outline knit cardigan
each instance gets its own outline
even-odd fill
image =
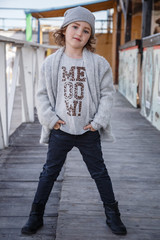
[[[92,101],[90,104],[90,108],[93,116],[94,116],[93,120],[91,124],[93,128],[98,130],[100,134],[102,140],[113,140],[113,136],[111,133],[111,126],[110,124],[111,112],[113,101],[113,94],[115,91],[113,84],[112,75],[112,71],[110,66],[106,59],[98,55],[91,52],[84,48],[83,53],[83,59],[88,81],[88,85],[91,96]],[[55,124],[59,119],[56,114],[55,109],[57,93],[57,86],[59,66],[62,55],[64,51],[64,46],[46,58],[42,65],[41,70],[41,75],[38,84],[38,88],[36,96],[36,104],[38,116],[40,122],[42,126],[41,136],[40,143],[48,143],[51,130]],[[96,113],[92,113],[92,109],[96,109]]]

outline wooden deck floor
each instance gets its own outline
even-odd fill
[[[116,138],[116,143],[104,143],[102,144],[105,161],[112,180],[116,198],[119,202],[122,218],[128,229],[128,235],[124,237],[114,236],[106,225],[104,211],[95,184],[89,175],[77,149],[73,149],[69,154],[64,169],[54,187],[47,206],[44,220],[46,225],[35,235],[30,237],[21,235],[20,230],[27,218],[36,188],[40,170],[45,159],[46,147],[39,144],[40,127],[37,121],[33,124],[23,124],[12,138],[12,143],[9,148],[0,152],[0,225],[0,240],[42,240],[54,240],[56,235],[56,240],[101,240],[105,239],[112,240],[116,239],[137,240],[160,240],[160,159],[160,132],[150,125],[151,124],[139,114],[139,110],[135,109],[118,93],[116,93],[115,100],[115,105],[113,113],[113,131]]]
[[[39,144],[39,137],[41,128],[39,123],[36,121],[32,124],[22,124],[16,131],[12,136],[10,140],[11,146],[4,150],[0,151],[0,221],[0,240],[30,240],[28,239],[37,240],[54,240],[56,233],[56,227],[58,212],[58,208],[63,177],[63,170],[60,175],[56,182],[50,198],[47,205],[45,215],[45,227],[40,230],[36,235],[32,236],[27,236],[21,235],[21,228],[25,223],[27,219],[36,189],[40,171],[42,170],[42,166],[45,160],[46,156],[47,147]]]

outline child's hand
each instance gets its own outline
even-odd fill
[[[65,122],[61,120],[58,120],[54,126],[53,129],[57,130],[60,129],[61,125],[61,124],[65,124]]]
[[[97,131],[91,126],[93,125],[89,124],[85,126],[84,129],[84,130],[88,130],[89,129],[91,131]]]

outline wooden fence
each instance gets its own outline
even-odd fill
[[[142,39],[132,41],[125,44],[120,47],[119,52],[119,90],[134,107],[140,106],[141,110],[141,114],[154,126],[160,131],[160,34],[158,33]]]
[[[0,150],[8,146],[9,138],[9,134],[11,123],[11,118],[13,110],[13,105],[15,96],[15,92],[17,84],[20,84],[21,88],[22,115],[22,122],[34,122],[34,113],[35,101],[34,97],[37,84],[40,72],[40,68],[43,61],[45,57],[45,53],[47,49],[56,49],[56,46],[43,45],[17,40],[12,38],[4,37],[0,36],[0,97]],[[16,48],[15,55],[12,68],[12,77],[10,85],[10,90],[8,89],[7,74],[7,67],[6,48],[9,43]]]

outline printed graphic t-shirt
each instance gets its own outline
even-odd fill
[[[92,119],[89,119],[89,107],[90,97],[86,72],[84,65],[83,59],[76,59],[69,57],[64,53],[61,59],[58,76],[58,80],[56,105],[55,110],[58,117],[62,120],[66,122],[66,124],[61,126],[61,130],[68,133],[76,135],[82,134],[87,131],[83,129],[89,122]]]

